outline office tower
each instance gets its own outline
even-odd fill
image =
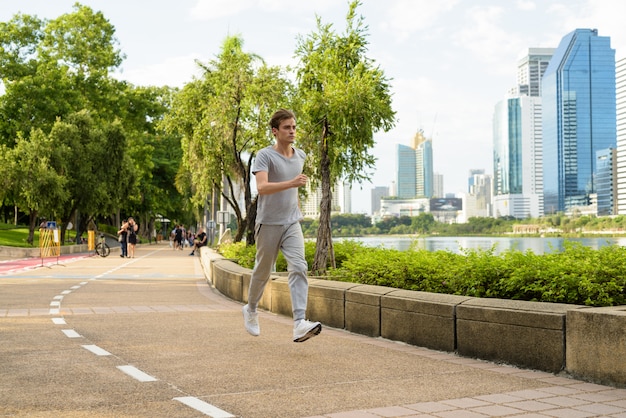
[[[520,219],[531,217],[538,217],[543,214],[542,189],[542,163],[541,98],[537,97],[521,96],[521,97],[505,99],[496,105],[493,121],[494,127],[493,136],[494,140],[493,213],[494,217],[502,217],[509,216]]]
[[[486,170],[482,169],[471,169],[469,170],[468,181],[468,187],[467,192],[470,193],[472,192],[472,187],[473,189],[475,179],[475,175],[484,175]]]
[[[339,213],[348,213],[351,209],[351,189],[350,185],[339,180],[331,190],[331,210],[332,214]],[[304,217],[311,218],[319,218],[320,214],[320,208],[322,197],[322,191],[321,186],[314,190],[311,188],[310,183],[307,183],[307,196],[306,201],[302,202],[301,209]]]
[[[541,97],[542,79],[546,69],[555,50],[554,48],[529,48],[527,52],[518,60],[517,85],[509,91],[511,97],[527,96],[536,97]]]
[[[336,190],[338,197],[339,209],[340,213],[352,213],[352,188],[351,183],[347,181],[338,182]]]
[[[597,151],[596,156],[597,161],[596,163],[597,171],[595,180],[596,184],[597,205],[596,212],[598,216],[608,216],[616,213],[616,206],[614,200],[616,181],[616,163],[615,165],[616,155],[615,150],[611,148]]]
[[[398,144],[396,154],[397,158],[396,189],[397,197],[404,198],[412,198],[416,196],[416,163],[417,163],[414,149],[406,145]]]
[[[433,166],[432,141],[424,136],[422,130],[414,136],[411,146],[397,145],[397,198],[433,197]]]
[[[616,65],[616,124],[617,146],[616,155],[617,176],[616,194],[617,214],[622,215],[626,215],[626,58],[621,58]]]
[[[467,218],[472,217],[487,217],[491,216],[492,200],[492,186],[493,176],[484,173],[485,170],[470,170],[470,179],[468,180],[471,185],[468,191],[468,195],[472,197],[472,212],[468,211],[469,207],[465,207]],[[468,203],[471,199],[467,199]]]
[[[586,211],[585,207],[591,204],[593,195],[597,193],[595,181],[597,162],[596,153],[601,150],[616,147],[616,81],[615,50],[610,47],[610,37],[599,36],[596,29],[576,29],[562,39],[544,75],[542,94],[543,112],[544,210],[546,214],[561,212],[570,213],[574,210]]]
[[[444,177],[443,175],[438,173],[434,173],[433,178],[433,195],[432,197],[436,198],[440,198],[444,197]]]
[[[555,50],[551,48],[528,48],[528,54],[518,61],[517,86],[510,91],[512,96],[496,104],[493,121],[494,161],[493,190],[493,215],[497,217],[509,216],[520,219],[531,217],[540,217],[543,213],[543,177],[542,154],[542,100],[539,96],[542,77]]]
[[[374,214],[380,212],[381,204],[381,199],[389,196],[389,187],[377,186],[371,190],[371,214]]]

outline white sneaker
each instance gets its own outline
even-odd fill
[[[319,334],[322,330],[322,326],[320,322],[313,322],[306,320],[302,320],[296,325],[294,325],[293,338],[293,342],[303,342]]]
[[[244,305],[242,309],[244,320],[244,325],[248,333],[254,336],[260,336],[260,329],[258,319],[258,313],[252,313],[248,311],[248,305]]]

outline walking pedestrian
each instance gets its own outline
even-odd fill
[[[128,242],[127,240],[129,224],[126,218],[122,223],[121,227],[117,232],[118,237],[118,241],[120,244],[121,252],[120,257],[124,258],[128,256]]]
[[[137,237],[138,225],[135,221],[133,217],[129,217],[128,220],[127,238],[128,246],[128,257],[134,258],[135,251],[135,247],[137,243]]]
[[[276,143],[259,151],[253,164],[252,171],[256,179],[258,194],[258,203],[255,229],[256,249],[255,263],[250,282],[248,296],[248,304],[242,308],[245,328],[253,336],[260,335],[257,308],[280,249],[288,263],[288,284],[290,291],[294,323],[293,334],[293,342],[303,342],[321,333],[322,325],[318,322],[312,322],[305,319],[308,297],[307,263],[305,257],[303,232],[299,222],[302,218],[298,198],[298,188],[306,185],[308,179],[302,172],[306,156],[302,150],[294,147],[296,128],[296,119],[294,113],[288,110],[280,109],[270,118],[270,127]]]

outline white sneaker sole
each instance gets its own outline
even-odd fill
[[[316,326],[311,329],[304,335],[293,340],[295,342],[303,342],[315,336],[320,334],[322,329],[322,325],[321,324],[317,324]]]

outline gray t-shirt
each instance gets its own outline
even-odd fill
[[[281,225],[290,225],[302,219],[302,214],[299,207],[298,196],[298,188],[293,187],[283,191],[267,195],[259,195],[258,202],[256,224]],[[271,146],[269,146],[259,151],[253,163],[252,172],[254,174],[261,171],[268,172],[268,182],[280,182],[290,180],[294,178],[302,172],[306,155],[302,150],[295,148],[292,157],[288,158],[279,153]]]

